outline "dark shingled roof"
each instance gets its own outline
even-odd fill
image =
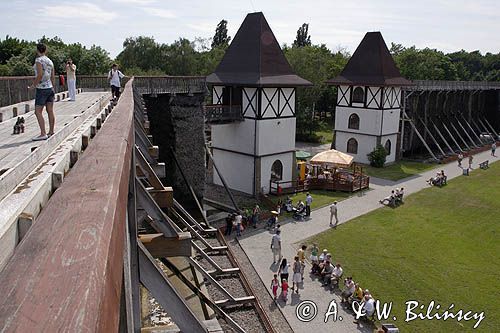
[[[356,85],[379,86],[403,86],[412,85],[412,82],[402,77],[399,70],[396,65],[380,32],[368,32],[366,34],[340,75],[326,82],[335,85]]]
[[[206,81],[210,84],[214,84],[256,86],[301,86],[312,85],[310,82],[296,75],[284,55],[262,12],[248,14],[243,22],[221,61],[215,71],[207,77]]]

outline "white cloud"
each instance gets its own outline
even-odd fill
[[[166,18],[168,19],[173,18],[177,17],[176,16],[172,11],[164,9],[158,8],[147,7],[142,9],[150,15],[155,16],[162,18]]]
[[[43,17],[62,19],[67,19],[80,20],[88,23],[99,24],[106,24],[118,16],[115,12],[107,11],[94,4],[83,2],[85,3],[64,3],[56,5],[47,5],[38,10]]]
[[[112,2],[114,2],[124,4],[132,4],[141,5],[145,5],[149,4],[154,3],[157,1],[155,0],[112,0]]]

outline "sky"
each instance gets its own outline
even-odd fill
[[[293,0],[182,0],[178,1],[164,0],[134,0],[32,1],[0,0],[0,38],[4,39],[6,35],[29,40],[36,40],[44,35],[48,37],[59,36],[66,43],[78,42],[86,46],[99,45],[108,51],[113,59],[121,51],[124,38],[142,35],[152,37],[159,43],[171,43],[180,37],[192,40],[197,37],[206,38],[213,37],[217,23],[224,19],[228,21],[228,35],[234,36],[247,13],[262,11],[280,44],[292,44],[297,30],[303,23],[308,23],[312,44],[325,44],[332,50],[344,49],[352,54],[367,31],[381,31],[388,46],[393,42],[408,46],[436,48],[445,52],[451,52],[461,50],[500,53],[500,0],[494,0],[346,0],[342,1],[332,0],[299,1]]]

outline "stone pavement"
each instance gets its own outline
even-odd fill
[[[353,324],[353,312],[346,312],[340,303],[340,293],[338,289],[335,293],[325,290],[318,281],[314,281],[309,275],[310,265],[308,265],[305,270],[303,285],[300,290],[299,294],[290,293],[286,305],[281,301],[277,304],[295,332],[372,332],[371,327]],[[462,175],[462,169],[457,166],[457,161],[444,165],[437,165],[435,169],[430,170],[420,175],[413,176],[396,182],[371,177],[371,190],[359,193],[338,203],[338,211],[339,223],[343,223],[381,207],[379,201],[388,195],[393,188],[404,187],[406,196],[430,186],[425,182],[440,170],[444,170],[449,180]],[[305,222],[281,221],[282,239],[282,254],[290,262],[296,254],[301,241],[329,229],[329,207],[324,207],[313,211],[310,219]],[[270,284],[273,273],[277,271],[277,265],[272,265],[272,253],[270,249],[272,234],[266,230],[260,229],[244,233],[240,243],[266,287]],[[315,301],[318,311],[317,316],[309,322],[303,322],[297,319],[296,313],[296,305],[305,300]],[[324,324],[324,316],[332,299],[338,304],[338,315],[344,319],[333,322],[330,316],[328,322]],[[488,160],[492,162],[498,161],[498,157],[492,157],[489,150],[488,151],[474,155],[473,169],[479,168],[479,163]],[[271,311],[275,309],[276,304],[262,304]],[[335,249],[329,249],[332,253],[335,259]],[[469,162],[464,159],[463,165]]]

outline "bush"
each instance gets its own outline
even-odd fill
[[[378,144],[371,153],[367,154],[371,166],[380,168],[384,166],[386,160],[387,152],[385,148],[382,145]]]

